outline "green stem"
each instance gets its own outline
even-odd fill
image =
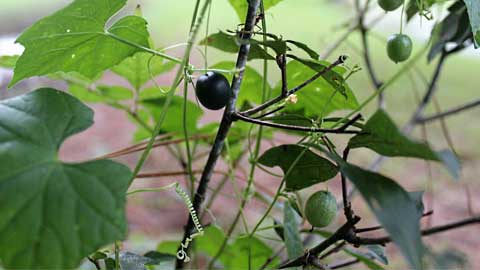
[[[354,110],[349,113],[334,124],[333,124],[332,128],[338,127],[342,123],[349,118],[364,108],[380,94],[384,92],[387,88],[395,82],[417,62],[423,55],[429,47],[430,43],[428,43],[418,52],[413,56],[411,60],[404,65],[391,77],[376,91],[372,94]]]
[[[183,60],[169,55],[158,51],[153,49],[148,48],[139,44],[133,42],[111,33],[106,33],[106,35],[111,37],[121,42],[136,48],[152,54],[180,64],[184,65]]]
[[[280,184],[272,201],[268,207],[266,211],[259,221],[257,223],[252,231],[251,231],[249,235],[250,239],[255,233],[273,208],[279,197],[286,179],[290,174],[293,170],[293,169],[307,151],[307,148],[304,148],[300,154],[298,155],[285,174]]]
[[[130,184],[131,184],[142,167],[154,143],[156,135],[159,133],[166,115],[169,106],[172,100],[175,93],[175,89],[178,83],[184,72],[185,67],[188,63],[188,59],[199,30],[201,24],[203,20],[203,17],[209,4],[210,4],[211,0],[207,0],[203,6],[196,24],[190,32],[185,52],[174,80],[167,95],[164,105],[163,109],[157,122],[154,128],[154,131],[146,148],[142,154],[134,169],[132,177],[130,180]]]
[[[186,159],[187,167],[187,171],[189,176],[190,182],[190,196],[194,197],[193,196],[195,191],[195,177],[193,173],[192,172],[192,154],[190,150],[190,144],[188,139],[189,137],[187,125],[187,116],[188,88],[188,78],[185,77],[184,84],[184,94],[183,115],[183,120],[182,118],[183,126],[183,130],[185,141],[185,145],[187,158]]]

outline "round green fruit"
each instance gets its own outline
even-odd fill
[[[396,63],[401,62],[407,60],[410,56],[412,52],[412,41],[409,36],[402,34],[395,34],[391,36],[390,36],[387,42],[387,53],[389,57],[392,61]]]
[[[211,110],[217,110],[221,109],[225,107],[231,95],[231,89],[228,81],[222,74],[215,72],[208,72],[197,79],[196,88],[196,95],[201,104],[205,107]]]
[[[310,196],[306,203],[304,213],[308,221],[312,226],[317,227],[325,227],[332,223],[336,216],[337,212],[337,203],[335,198],[330,192],[326,191],[318,191]]]
[[[404,0],[378,0],[378,3],[381,8],[386,11],[391,11],[395,10],[401,6],[404,2]]]

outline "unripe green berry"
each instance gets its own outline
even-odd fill
[[[307,201],[305,207],[304,214],[310,224],[315,227],[325,227],[332,223],[336,216],[337,212],[337,203],[335,198],[330,192],[326,191],[318,191],[310,196]]]
[[[387,42],[387,53],[390,59],[396,63],[401,62],[407,60],[410,56],[412,52],[412,41],[409,36],[402,34],[393,34],[395,35],[390,36]]]
[[[404,0],[378,0],[378,3],[381,8],[386,11],[391,11],[395,10],[399,7],[404,3]]]

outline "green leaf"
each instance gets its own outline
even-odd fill
[[[427,144],[413,141],[402,134],[393,121],[384,110],[378,110],[366,123],[360,134],[357,135],[350,139],[348,146],[353,149],[355,148],[366,147],[382,155],[393,157],[397,156],[418,158],[438,161],[438,158],[436,154]]]
[[[302,241],[300,237],[299,230],[299,226],[296,212],[291,205],[289,201],[285,201],[284,206],[284,223],[283,232],[284,240],[288,255],[288,259],[293,259],[302,255],[304,252]]]
[[[237,103],[240,107],[246,102],[254,103],[258,104],[261,103],[262,99],[263,77],[253,68],[246,66],[242,83],[239,94],[237,99]],[[235,63],[230,61],[224,61],[216,64],[210,67],[216,69],[235,70]],[[232,79],[232,74],[224,74],[230,82]],[[267,81],[267,86],[266,91],[268,92],[271,88]]]
[[[414,141],[403,135],[399,129],[385,111],[379,109],[367,122],[362,129],[361,133],[351,138],[348,144],[351,149],[364,147],[368,148],[384,156],[395,157],[409,157],[442,162],[453,178],[458,180],[461,168],[460,163],[456,157],[451,151],[447,150],[436,152],[432,150],[428,144]]]
[[[346,176],[357,188],[379,221],[414,269],[422,269],[422,258],[424,251],[423,245],[421,240],[420,227],[419,223],[421,215],[417,209],[417,204],[409,194],[399,185],[394,181],[382,175],[370,171],[364,170],[354,165],[346,163],[339,159],[340,169]]]
[[[348,98],[346,91],[350,88],[342,76],[347,72],[345,68],[338,66],[331,70],[326,72],[321,77],[332,87],[342,94],[346,98]],[[315,72],[319,72],[325,70],[331,63],[324,61],[318,61],[310,59],[304,59],[294,56],[289,56],[297,61],[310,68]]]
[[[59,71],[76,71],[85,76],[91,78],[103,71],[119,63],[124,59],[138,51],[139,49],[118,40],[114,36],[142,46],[148,46],[148,34],[145,20],[135,16],[127,16],[117,21],[106,31],[105,26],[106,22],[125,5],[126,0],[76,0],[68,6],[38,21],[29,28],[16,40],[26,48],[18,60],[13,78],[9,85],[10,86],[25,78],[53,73]]]
[[[241,44],[239,39],[234,35],[230,35],[224,32],[220,31],[218,33],[212,34],[207,37],[201,41],[200,41],[199,45],[207,45],[225,52],[232,53],[238,53]],[[274,60],[275,58],[267,53],[260,45],[256,43],[252,43],[250,47],[250,51],[248,56],[248,60],[257,59],[263,59]]]
[[[12,69],[14,68],[19,57],[18,55],[14,55],[10,56],[0,56],[0,67],[5,68]]]
[[[300,154],[305,151],[303,155],[295,165],[286,179],[286,191],[292,191],[299,190],[330,179],[334,177],[338,173],[338,169],[335,165],[325,158],[321,157],[309,150],[305,150],[303,146],[293,145],[283,145],[271,148],[268,150],[259,158],[258,162],[263,165],[270,167],[279,166],[285,174]]]
[[[461,251],[453,248],[448,248],[450,249],[443,250],[439,252],[435,252],[431,251],[429,253],[430,261],[431,259],[433,264],[431,269],[472,269],[470,266],[469,259],[468,255]]]
[[[422,191],[415,191],[413,192],[409,192],[409,194],[412,199],[415,203],[416,205],[417,211],[419,215],[423,215],[425,209],[424,207],[423,200],[423,196],[424,192]]]
[[[452,151],[448,150],[437,151],[437,157],[439,158],[450,174],[457,181],[460,177],[461,168],[461,164],[457,157]]]
[[[448,8],[449,14],[439,23],[435,26],[432,32],[432,45],[428,55],[428,61],[432,60],[439,54],[444,50],[447,44],[452,43],[456,44],[457,46],[464,43],[468,39],[472,38],[472,32],[469,24],[469,20],[467,11],[463,3],[459,1],[455,3]]]
[[[256,237],[251,237],[253,238],[247,236],[238,238],[231,244],[229,248],[226,252],[223,259],[225,267],[225,269],[259,269],[268,259],[273,253],[272,249],[267,245]],[[275,259],[272,265],[276,265]],[[249,261],[249,257],[252,259]]]
[[[221,228],[211,225],[204,229],[204,235],[195,238],[195,244],[197,249],[211,257],[215,256],[219,250],[221,245],[225,239],[225,235]]]
[[[66,138],[87,129],[93,122],[93,111],[71,96],[60,91],[46,88],[0,102],[0,140],[2,144],[0,151],[0,257],[4,266],[8,268],[41,269],[63,269],[77,267],[83,258],[105,245],[124,238],[126,234],[126,223],[124,209],[126,192],[131,174],[127,167],[109,160],[90,161],[81,163],[64,163],[58,159],[58,149]]]
[[[317,60],[319,59],[319,54],[308,46],[309,45],[304,44],[304,43],[292,40],[286,40],[287,43],[290,43],[301,49],[307,53],[312,59]]]
[[[480,45],[480,2],[477,0],[464,0],[465,4],[467,8],[470,22],[475,42],[477,49]]]
[[[359,252],[351,249],[344,249],[345,252],[351,256],[356,258],[366,266],[370,269],[374,270],[383,269],[385,268],[378,264],[373,260],[373,256],[371,254]]]
[[[358,107],[358,103],[353,93],[346,84],[340,83],[343,79],[342,72],[346,72],[343,68],[339,68],[334,71],[327,72],[325,76],[319,78],[296,93],[298,99],[298,103],[288,105],[285,111],[292,112],[296,112],[304,110],[306,117],[318,115],[323,111],[325,116],[332,112],[339,110],[343,110],[354,109]],[[315,70],[321,70],[330,64],[323,62],[314,62],[311,60],[306,60],[302,59],[302,62],[296,60],[290,61],[287,65],[287,79],[289,89],[301,84],[317,73]],[[281,84],[279,81],[274,91],[280,94]],[[305,66],[307,62],[311,66]],[[345,96],[340,93],[344,91]],[[316,68],[314,71],[312,67]]]
[[[114,86],[100,85],[96,87],[96,91],[91,90],[78,84],[71,84],[68,89],[71,94],[83,102],[90,103],[107,103],[110,101],[118,101],[129,100],[133,98],[133,94],[130,89],[119,86]]]
[[[171,102],[164,120],[162,127],[162,132],[183,132],[183,123],[182,121],[184,98],[179,96],[174,96]],[[197,130],[197,125],[198,121],[203,114],[202,110],[194,103],[190,101],[187,101],[187,110],[186,127],[189,132],[193,132]],[[164,96],[160,98],[150,99],[146,99],[141,101],[142,105],[148,110],[154,119],[157,119],[160,115],[164,104],[167,97]]]
[[[386,265],[388,265],[388,259],[385,253],[385,249],[383,246],[379,245],[366,245],[366,246],[368,250],[368,254],[380,262]]]
[[[245,21],[245,17],[247,13],[248,5],[248,0],[229,0],[230,5],[233,7],[239,19],[242,23]],[[265,11],[274,6],[284,0],[265,0],[263,1],[264,9]]]
[[[157,246],[156,251],[163,253],[172,255],[176,255],[178,247],[180,246],[180,242],[178,241],[161,241]]]
[[[154,77],[163,73],[167,72],[171,70],[175,67],[176,63],[171,61],[168,61],[160,57],[156,57],[149,53],[143,52],[139,52],[124,60],[118,65],[112,68],[113,72],[127,79],[134,89],[141,89],[143,85]]]

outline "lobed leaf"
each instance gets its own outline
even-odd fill
[[[112,71],[118,75],[123,77],[128,80],[131,85],[134,89],[141,89],[143,85],[156,76],[169,71],[175,67],[176,63],[171,61],[168,61],[160,57],[151,54],[146,52],[137,52],[132,56],[127,58],[120,63],[116,66],[112,68]]]
[[[91,79],[103,71],[119,63],[139,50],[138,48],[120,41],[120,39],[143,46],[148,46],[148,34],[145,20],[136,16],[129,16],[122,18],[116,22],[107,30],[105,29],[107,21],[125,5],[126,0],[75,0],[71,4],[49,16],[38,21],[25,31],[21,35],[16,41],[24,46],[25,50],[17,62],[14,72],[14,76],[9,87],[28,77],[44,75],[60,71],[66,72],[75,71]]]
[[[58,149],[66,138],[88,128],[93,122],[93,111],[71,96],[57,90],[45,88],[30,93],[0,102],[0,257],[4,266],[8,269],[16,268],[33,269],[63,269],[77,267],[83,258],[103,246],[125,237],[127,227],[124,210],[125,196],[131,174],[127,167],[109,160],[99,160],[73,164],[61,162],[58,158]]]

